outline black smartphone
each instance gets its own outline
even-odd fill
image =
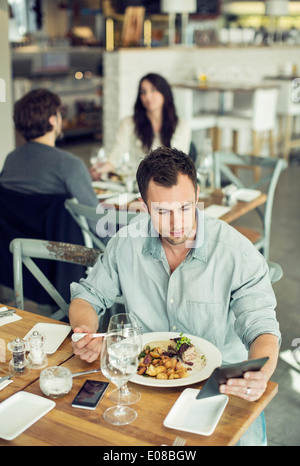
[[[242,378],[244,373],[250,371],[259,371],[269,359],[269,357],[266,357],[258,359],[244,361],[239,363],[230,365],[226,365],[216,368],[199,393],[196,398],[199,399],[214,396],[219,393],[219,385],[226,383],[226,380],[232,378]]]
[[[94,410],[97,406],[105,392],[109,384],[106,382],[90,380],[86,380],[85,382],[72,402],[72,407],[87,409]]]

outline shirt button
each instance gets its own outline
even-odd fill
[[[170,304],[173,304],[174,303],[174,299],[172,297],[170,300]]]
[[[176,325],[175,324],[172,328],[172,330],[176,331],[177,329]]]

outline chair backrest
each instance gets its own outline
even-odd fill
[[[261,189],[263,186],[267,194],[267,200],[265,206],[264,213],[258,208],[256,209],[263,223],[264,235],[268,244],[269,242],[271,225],[272,211],[276,187],[281,173],[288,165],[285,160],[272,157],[248,156],[229,153],[215,152],[214,158],[215,184],[216,188],[221,188],[222,179],[222,175],[224,175],[228,181],[234,184],[239,188]],[[263,170],[262,175],[258,182],[247,186],[231,171],[230,165],[242,167],[247,167],[251,166],[255,167],[259,167]],[[265,255],[267,258],[268,254],[268,250]]]
[[[260,132],[272,130],[275,130],[276,126],[277,111],[278,99],[278,91],[277,87],[272,89],[259,89],[255,91],[254,96],[253,105],[252,128],[254,130]]]
[[[22,264],[24,264],[41,286],[49,295],[58,306],[60,310],[50,317],[58,319],[68,315],[68,304],[58,291],[51,281],[45,275],[33,259],[46,259],[52,261],[64,262],[78,265],[86,267],[92,267],[95,263],[101,253],[99,249],[88,248],[84,246],[67,243],[33,239],[16,238],[10,244],[10,250],[13,256],[14,290],[16,307],[20,309],[24,309],[23,278],[23,269]]]
[[[101,240],[101,236],[108,238],[114,234],[120,227],[139,220],[149,215],[148,214],[134,211],[122,210],[106,207],[101,202],[96,208],[87,206],[80,204],[75,198],[66,200],[65,206],[73,218],[80,227],[87,247],[98,247],[102,250],[105,249],[105,243]],[[88,223],[88,220],[97,223],[96,228],[97,234],[92,231]],[[100,223],[106,224],[111,226],[111,231],[102,229]]]
[[[292,81],[288,80],[286,81],[284,80],[276,81],[279,86],[280,86],[277,111],[279,115],[283,115],[300,116],[300,80],[299,78]]]
[[[274,87],[269,89],[258,89],[253,92],[235,92],[234,97],[232,111],[233,112],[243,117],[251,118],[252,122],[252,129],[258,132],[262,132],[272,130],[274,130],[276,126],[276,122],[278,98],[278,88]]]

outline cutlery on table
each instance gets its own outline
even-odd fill
[[[9,376],[5,376],[0,378],[0,384],[4,383],[3,382],[12,378],[12,375],[7,375]]]
[[[72,374],[72,378],[83,375],[85,375],[93,373],[101,372],[101,369],[95,369],[93,370],[89,370],[76,373],[74,373]]]
[[[178,436],[177,436],[174,441],[172,445],[173,446],[185,446],[186,443],[186,439],[182,438]]]
[[[9,310],[1,311],[0,312],[0,318],[5,317],[13,316],[16,311],[12,309]]]
[[[72,336],[72,341],[77,342],[87,335],[91,335],[94,338],[104,337],[107,334],[105,333],[95,333],[91,334],[87,333],[74,333]]]

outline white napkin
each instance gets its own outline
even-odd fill
[[[9,316],[0,318],[0,326],[1,326],[17,321],[22,319],[23,318],[19,316],[15,313],[11,316]],[[5,307],[1,307],[0,309],[0,313],[1,315],[1,311],[5,311],[9,310]]]
[[[255,199],[262,194],[260,190],[250,189],[238,189],[235,194],[235,198],[239,201],[245,202],[249,202]]]
[[[218,218],[222,216],[228,212],[231,208],[227,206],[215,205],[213,204],[208,207],[204,209],[205,214],[209,216],[214,218]]]
[[[7,380],[1,383],[0,384],[0,391],[4,389],[6,387],[14,381],[12,380]]]

